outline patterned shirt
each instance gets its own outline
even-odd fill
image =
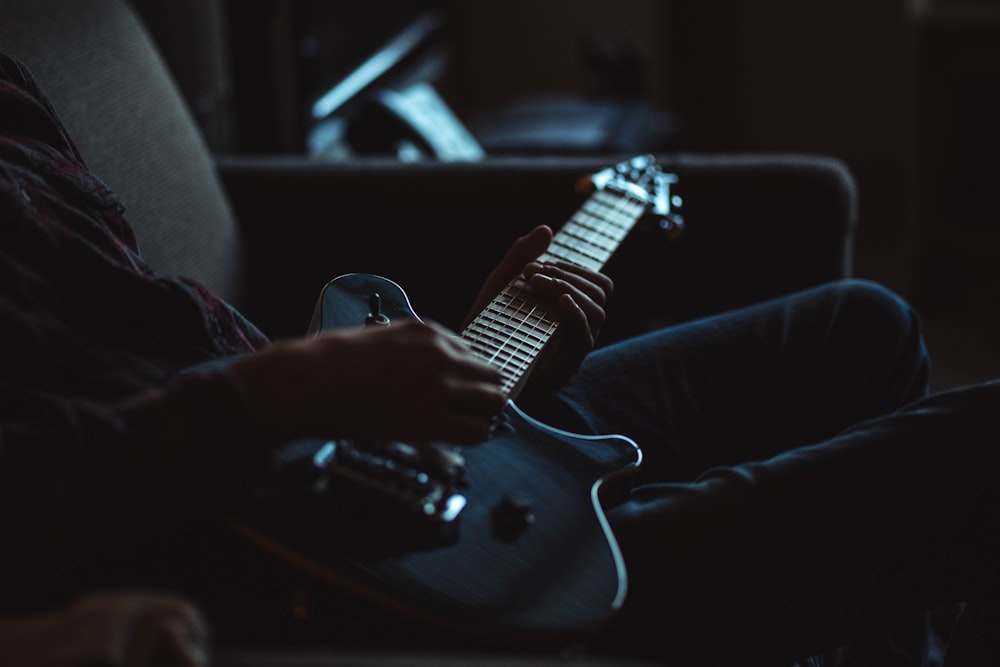
[[[230,463],[249,439],[248,412],[238,385],[224,367],[180,372],[200,363],[261,347],[267,338],[232,308],[192,279],[154,275],[141,257],[118,196],[90,172],[52,108],[23,65],[0,50],[0,534],[6,536],[0,559],[6,573],[45,574],[92,550],[139,538],[196,513],[198,495],[218,493],[235,474]]]

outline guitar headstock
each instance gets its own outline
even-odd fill
[[[684,227],[684,220],[679,211],[683,201],[680,196],[671,192],[671,186],[679,181],[676,174],[664,172],[651,155],[638,155],[594,174],[587,179],[590,185],[598,190],[610,190],[625,194],[647,205],[649,212],[659,219],[661,227],[673,233],[680,233]]]

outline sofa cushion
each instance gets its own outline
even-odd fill
[[[16,56],[30,69],[53,104],[91,169],[121,196],[145,258],[156,271],[167,274],[184,274],[199,280],[229,300],[239,304],[240,239],[230,207],[219,184],[211,156],[172,77],[135,12],[120,0],[0,0],[0,46]]]

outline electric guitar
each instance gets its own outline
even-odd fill
[[[586,436],[554,429],[525,414],[513,401],[540,352],[559,326],[558,318],[527,296],[520,277],[509,284],[459,335],[471,349],[500,370],[509,402],[488,441],[462,449],[463,467],[440,466],[422,459],[414,447],[402,442],[304,441],[290,444],[279,453],[274,485],[258,492],[252,500],[222,511],[223,522],[236,533],[325,584],[408,619],[463,638],[519,646],[567,645],[591,634],[608,622],[622,605],[628,588],[625,566],[604,512],[617,490],[622,491],[642,461],[638,445],[623,436]],[[677,177],[661,170],[649,156],[638,156],[590,176],[592,194],[558,231],[541,261],[563,260],[597,270],[603,266],[640,219],[652,213],[665,229],[681,230],[680,199],[669,191]],[[375,275],[352,273],[333,279],[322,290],[310,328],[311,332],[354,326],[377,326],[416,316],[404,291],[392,281]]]

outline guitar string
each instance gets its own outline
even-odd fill
[[[530,304],[529,300],[523,298],[524,284],[523,281],[513,297],[518,303],[517,311],[513,313],[515,317],[520,314],[521,318],[516,327],[511,331],[505,344],[498,352],[506,351],[507,355],[504,363],[500,364],[501,371],[509,378],[507,382],[511,389],[521,379],[537,354],[552,336],[559,325],[559,321],[550,314],[543,311],[541,315],[535,315],[540,309],[537,304],[531,305],[530,310],[524,311],[521,303]],[[531,345],[533,349],[526,352],[525,348],[529,345],[529,339],[525,337],[517,338],[518,334],[525,328],[534,328],[538,333],[537,342]],[[537,322],[547,324],[545,330],[529,324],[532,317],[537,317]],[[516,345],[510,345],[510,339],[517,339]],[[526,360],[518,359],[523,356]]]
[[[526,337],[519,338],[516,346],[511,348],[510,341],[516,337],[519,332],[528,327],[534,328],[540,342],[533,345],[536,355],[558,327],[559,322],[545,312],[537,318],[539,322],[547,322],[547,329],[543,330],[527,323],[539,308],[536,304],[521,316],[520,321],[512,320],[516,325],[509,333],[504,341],[500,342],[494,353],[487,361],[498,366],[504,376],[508,392],[513,388],[530,365],[530,361],[517,361],[517,367],[511,370],[517,356],[521,355],[530,360],[534,357],[530,354],[524,354],[524,348],[529,343]],[[613,205],[601,211],[602,223],[620,228],[624,225],[623,239],[640,217],[642,201],[627,192],[622,192]],[[506,286],[498,297],[509,296],[509,302],[521,301],[530,306],[530,300],[523,297],[525,282],[522,275]],[[610,236],[591,225],[587,225],[575,220],[582,212],[592,218],[598,217],[591,211],[586,211],[587,201],[569,222],[576,222],[577,227],[595,232],[597,236]],[[583,267],[581,262],[572,260],[569,256],[546,252],[540,258],[543,262],[546,256],[564,260]],[[607,251],[608,249],[590,239],[578,236],[584,242]],[[497,363],[497,358],[505,348],[510,351],[502,363]],[[578,254],[587,255],[563,242],[564,247]],[[519,302],[513,316],[522,313],[523,305]],[[520,283],[517,291],[511,294],[509,289],[516,283]],[[641,207],[630,214],[629,209],[635,209],[637,203]],[[603,260],[596,268],[599,269],[607,260]],[[613,239],[616,246],[622,239]]]
[[[635,223],[645,205],[639,200],[626,191],[622,191],[615,200],[613,205],[608,206],[606,202],[602,203],[605,208],[601,212],[599,217],[593,210],[587,211],[588,206],[594,204],[596,200],[591,200],[585,203],[570,222],[576,223],[577,231],[577,238],[585,244],[597,247],[607,252],[607,247],[602,248],[602,244],[594,241],[594,235],[609,237],[617,246]],[[492,345],[496,348],[494,353],[487,361],[495,362],[496,358],[506,344],[530,318],[535,313],[533,309],[524,315],[521,323],[510,334],[508,341],[504,341],[498,344],[495,340],[490,341],[488,336],[484,336],[482,331],[477,332],[477,341],[488,348]],[[615,238],[595,227],[593,223],[587,224],[580,220],[581,214],[585,215],[600,222],[616,225],[626,222],[624,233]],[[514,373],[508,368],[514,359],[520,352],[526,341],[522,340],[518,348],[511,351],[508,357],[500,368],[510,376]],[[572,244],[561,241],[557,238],[558,244],[570,251],[586,257],[586,253],[574,248]],[[641,206],[630,222],[624,219],[623,213],[637,205]],[[557,323],[550,322],[548,331],[544,331],[539,337],[543,346],[546,341],[546,336],[550,336]],[[511,294],[509,284],[502,293],[491,302],[491,306],[497,303],[501,297]],[[530,362],[521,362],[516,370],[522,374]],[[582,262],[574,262],[569,256],[559,257],[553,253],[549,255],[580,265]],[[488,333],[490,327],[480,321],[484,318],[480,315],[474,323],[479,322]],[[511,297],[511,301],[521,298],[520,291]],[[590,233],[579,234],[579,229],[589,229]],[[641,179],[645,181],[650,178],[648,174]],[[545,321],[545,315],[539,317],[539,321]],[[596,268],[602,267],[605,260],[598,264]],[[611,192],[603,191],[606,195],[611,196]],[[504,309],[496,309],[502,314]],[[536,344],[536,351],[541,348]]]
[[[502,341],[494,354],[488,361],[495,363],[498,355],[506,349],[510,351],[503,363],[499,365],[502,372],[509,376],[508,383],[515,383],[531,363],[520,362],[515,370],[511,372],[510,367],[518,354],[522,352],[528,340],[521,338],[516,347],[512,348],[509,343],[525,326],[539,308],[536,304],[527,312],[522,311],[523,306],[518,304],[516,311],[523,312],[520,322],[516,322],[517,326],[511,330],[506,340]],[[617,226],[626,225],[625,234],[634,225],[639,215],[632,216],[632,221],[627,220],[625,214],[627,210],[642,202],[623,192],[616,200],[612,206],[607,206],[607,202],[601,202],[605,208],[601,213],[602,223]],[[526,304],[531,302],[523,297],[523,276],[510,284],[499,296],[509,295],[511,302],[520,301]],[[544,323],[548,318],[548,330],[541,330],[536,327],[536,331],[541,331],[540,345],[534,345],[536,353],[545,344],[558,325],[558,321],[554,321],[543,314],[537,319]],[[601,235],[600,230],[595,229],[593,225],[586,225],[576,220],[577,226],[584,228],[589,228]],[[576,263],[567,256],[560,257],[553,253],[546,253],[553,257],[581,265],[580,261]],[[519,280],[522,286],[514,293],[510,293],[510,286]],[[587,213],[592,218],[598,218],[591,212]],[[600,247],[598,244],[588,241],[592,245]],[[531,355],[525,355],[530,359]],[[519,372],[515,378],[515,372]],[[582,210],[586,208],[586,203]]]
[[[614,206],[608,206],[604,204],[606,208],[603,213],[603,222],[621,225],[623,221],[622,213],[627,211],[629,202],[626,197],[618,197]],[[511,333],[508,338],[513,338],[527,323],[535,313],[537,306],[526,312],[521,311],[523,307],[519,304],[516,311],[523,313],[521,321]],[[512,293],[509,285],[498,297],[508,296],[511,303],[523,299],[522,295],[523,289],[519,289],[516,293]],[[506,368],[511,360],[520,352],[526,341],[522,340],[519,348],[512,351],[509,360],[501,368]],[[541,331],[541,337],[551,334],[553,323],[549,321],[549,327],[547,331],[534,327],[537,331]],[[552,253],[548,253],[553,257],[572,262],[571,258],[567,255],[560,257]],[[502,347],[488,360],[494,363]],[[589,227],[577,219],[570,222],[576,222],[578,227]],[[589,226],[592,232],[596,231],[599,236],[601,230],[596,230],[591,222]],[[541,322],[546,322],[545,314],[537,318]],[[510,309],[508,304],[507,312],[511,314],[517,314]],[[592,245],[600,247],[596,242],[588,241]],[[576,250],[577,254],[586,254]],[[500,345],[507,344],[504,340]],[[591,214],[591,218],[598,217]],[[574,250],[567,245],[567,249]],[[494,303],[499,300],[495,298]],[[606,251],[607,247],[602,249]],[[573,262],[579,264],[581,262]]]

